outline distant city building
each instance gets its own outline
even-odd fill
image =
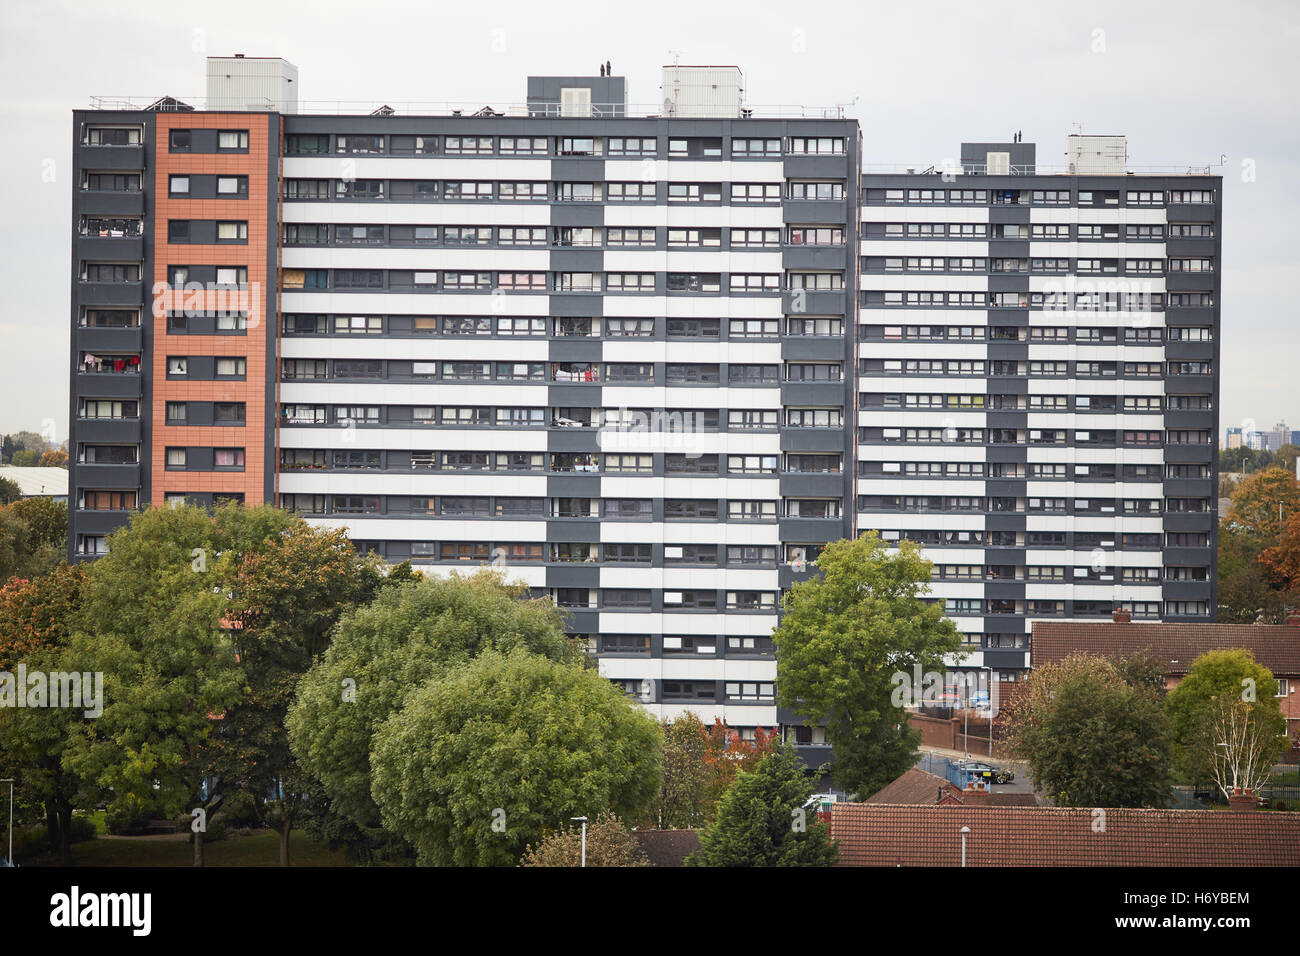
[[[0,479],[9,479],[17,484],[23,498],[38,497],[48,497],[67,502],[69,479],[69,472],[66,468],[48,467],[29,467],[8,465],[0,467]]]

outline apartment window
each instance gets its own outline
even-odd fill
[[[227,196],[248,197],[248,176],[218,176],[216,182],[216,191],[219,196]]]
[[[728,456],[727,463],[728,472],[732,474],[771,474],[776,472],[777,464],[777,456],[763,456],[759,455],[745,456]]]
[[[732,140],[732,156],[749,158],[762,157],[779,157],[782,152],[780,139],[768,138],[737,138]]]
[[[615,156],[654,156],[657,151],[657,142],[656,138],[631,137],[612,137],[607,140],[608,155]]]
[[[656,242],[655,228],[641,228],[607,227],[605,233],[607,245],[621,247],[654,246]],[[600,229],[579,230],[575,228],[571,230],[574,236],[573,244],[578,245],[582,244],[579,240],[584,233],[593,233],[593,244],[599,244],[600,238]],[[568,243],[562,241],[558,244],[564,245]]]
[[[245,465],[245,450],[241,448],[215,448],[214,453],[214,466],[219,469],[243,469]]]
[[[730,500],[727,506],[727,515],[730,520],[775,520],[777,516],[777,502],[773,500]]]
[[[223,130],[218,132],[217,147],[219,151],[247,151],[249,147],[249,130]]]
[[[217,377],[229,377],[244,376],[246,372],[246,359],[241,357],[218,357],[215,366],[215,373]]]
[[[654,201],[656,197],[656,182],[610,182],[607,187],[607,197],[612,202]],[[677,198],[680,202],[680,197],[675,197],[670,185],[670,199]]]
[[[781,199],[781,187],[779,183],[733,183],[731,189],[731,203],[778,203]]]
[[[820,201],[835,200],[842,200],[844,196],[844,184],[840,182],[808,182],[791,182],[790,187],[790,198],[798,200],[816,200]]]

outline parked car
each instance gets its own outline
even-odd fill
[[[969,780],[979,779],[996,784],[1005,784],[1011,782],[1014,778],[1014,773],[1008,769],[994,767],[986,763],[968,762],[960,765]]]

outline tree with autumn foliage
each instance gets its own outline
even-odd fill
[[[82,777],[63,766],[62,756],[79,724],[87,719],[83,712],[65,708],[4,708],[0,708],[0,776],[15,777],[19,801],[43,806],[49,845],[58,850],[62,862],[69,862],[72,813],[78,797],[87,789]],[[80,599],[85,576],[85,567],[62,565],[50,573],[31,580],[13,579],[0,589],[0,672],[14,673],[21,663],[31,672],[76,670],[68,650],[72,617]]]
[[[37,463],[37,467],[51,467],[67,469],[69,457],[67,451],[63,449],[51,449],[42,453]]]
[[[1264,550],[1260,556],[1260,562],[1274,585],[1285,592],[1300,592],[1300,510],[1297,510],[1288,520],[1275,545]]]
[[[644,867],[650,864],[634,834],[613,813],[607,812],[598,815],[587,822],[585,834],[585,865],[589,867]],[[528,846],[519,863],[520,867],[579,867],[583,865],[583,831],[580,823],[572,823],[548,834],[536,844]]]
[[[705,826],[713,819],[718,801],[740,772],[751,768],[771,749],[774,737],[760,728],[756,728],[753,740],[745,740],[741,734],[717,718],[710,728],[695,713],[688,711],[663,722],[664,784],[646,820],[648,826],[663,829],[694,828]]]
[[[1269,543],[1277,540],[1286,522],[1300,512],[1300,484],[1294,474],[1281,468],[1273,467],[1249,476],[1239,484],[1232,498],[1227,519],[1240,530]]]

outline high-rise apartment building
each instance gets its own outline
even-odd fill
[[[1125,610],[1136,620],[1207,621],[1215,616],[1216,470],[1221,179],[1213,175],[1126,175],[1123,146],[1110,137],[1087,149],[1073,136],[1067,154],[1088,163],[1052,170],[1037,166],[1034,143],[963,143],[959,169],[863,176],[858,334],[857,528],[923,543],[935,565],[934,594],[967,638],[967,667],[987,666],[1010,680],[1028,663],[1030,621],[1041,618],[1096,618]]]
[[[853,303],[859,126],[844,118],[755,117],[737,103],[698,102],[678,83],[667,115],[633,116],[621,77],[530,79],[527,107],[467,115],[312,115],[190,112],[167,100],[164,112],[78,112],[74,313],[73,556],[94,555],[132,507],[176,500],[274,502],[324,526],[347,526],[358,545],[393,561],[451,570],[494,563],[567,609],[573,632],[588,637],[605,673],[665,716],[686,709],[745,728],[775,726],[773,629],[781,590],[809,575],[820,546],[852,532]]]
[[[1126,175],[1122,138],[1071,138],[1071,165],[1054,172],[1036,165],[1033,144],[968,144],[954,169],[863,176],[859,125],[838,115],[767,116],[744,105],[735,68],[669,68],[658,107],[630,107],[623,77],[533,77],[518,108],[321,114],[293,112],[297,72],[285,64],[221,62],[209,70],[210,95],[239,112],[194,110],[181,101],[75,112],[70,558],[94,557],[134,508],[173,501],[275,503],[324,526],[346,526],[359,547],[439,573],[493,563],[563,606],[609,677],[665,717],[687,709],[745,729],[797,723],[775,707],[773,628],[782,591],[808,576],[823,544],[867,529],[923,543],[936,566],[934,593],[968,637],[967,667],[989,667],[1009,678],[1027,666],[1030,622],[1037,617],[1213,620],[1220,180],[1207,175]],[[820,745],[819,731],[790,726],[796,743]]]

